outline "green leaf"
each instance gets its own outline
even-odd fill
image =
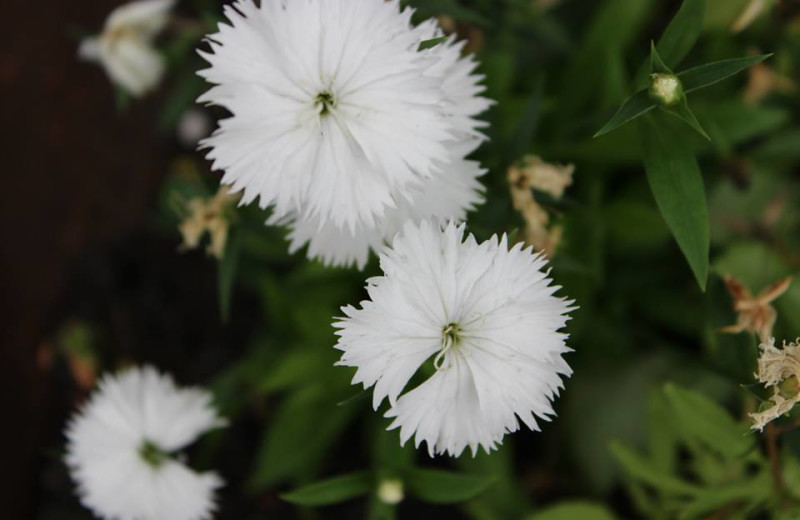
[[[474,498],[490,487],[496,481],[496,476],[472,475],[440,470],[422,469],[412,469],[406,475],[405,480],[409,493],[426,502],[437,504],[447,504],[463,502]]]
[[[705,0],[684,0],[683,4],[664,32],[656,46],[663,62],[675,67],[680,63],[693,47],[702,32],[706,6]]]
[[[234,228],[229,233],[223,257],[219,262],[218,275],[218,283],[219,303],[221,318],[224,323],[228,322],[230,316],[233,288],[239,263],[241,250],[238,230]]]
[[[298,505],[314,507],[339,503],[367,494],[371,487],[371,475],[367,472],[357,472],[328,479],[311,484],[281,495],[282,499]]]
[[[650,14],[654,0],[609,0],[598,4],[602,4],[587,30],[583,32],[584,36],[577,53],[570,59],[564,75],[559,98],[570,101],[563,103],[558,103],[558,107],[565,116],[578,114],[594,108],[598,100],[598,89],[609,82],[607,64],[613,55],[624,55],[628,47],[638,37]]]
[[[426,50],[434,47],[448,40],[449,36],[444,36],[425,40],[419,44],[418,51]]]
[[[644,162],[649,182],[656,202],[666,222],[688,262],[701,288],[705,290],[708,275],[709,263],[710,236],[704,184],[702,176],[691,146],[679,128],[666,118],[648,117],[642,121],[642,135]]]
[[[527,520],[615,520],[617,517],[607,509],[604,505],[580,501],[563,503],[545,509],[525,518]]]
[[[655,43],[651,41],[651,57],[650,74],[673,74],[673,71],[666,65],[656,49]]]
[[[747,427],[734,420],[727,411],[701,394],[669,384],[665,387],[664,392],[678,420],[681,427],[678,431],[682,436],[687,436],[698,440],[714,451],[718,452],[727,458],[734,459],[744,456],[751,450],[753,443],[753,436],[749,435],[749,431]]]
[[[516,126],[509,148],[511,153],[509,159],[511,162],[517,160],[525,154],[529,149],[534,139],[539,123],[541,114],[544,89],[544,81],[539,81],[533,92],[528,100]]]
[[[651,100],[647,89],[641,89],[625,101],[615,114],[593,137],[599,137],[612,131],[628,122],[641,116],[652,110],[656,107],[655,103]]]
[[[689,107],[685,97],[683,102],[674,107],[664,108],[665,112],[675,116],[687,124],[705,138],[710,141],[711,139],[702,127],[694,114]]]
[[[677,440],[674,432],[672,411],[662,391],[651,390],[649,395],[647,424],[648,430],[648,447],[651,458],[651,463],[655,468],[664,473],[674,473],[677,465],[678,449]]]
[[[332,392],[326,382],[297,391],[284,400],[272,421],[266,426],[264,438],[258,452],[254,473],[251,482],[251,488],[259,489],[292,477],[297,477],[312,472],[323,461],[331,446],[342,431],[349,423],[356,409],[352,407],[338,407],[334,404],[340,397],[340,391]]]
[[[255,383],[256,389],[265,393],[270,393],[310,382],[330,367],[329,359],[321,354],[316,348],[298,348],[288,352],[279,359],[271,362],[267,370],[260,373]]]
[[[403,473],[412,466],[416,453],[411,443],[407,443],[402,446],[398,441],[397,432],[386,430],[381,419],[368,424],[369,430],[374,437],[372,449],[372,453],[373,467],[377,468],[380,473],[393,477]]]
[[[702,65],[689,69],[683,71],[677,74],[683,85],[685,93],[689,93],[697,90],[717,83],[769,58],[772,54],[764,54],[756,56],[723,60]]]
[[[681,511],[680,520],[693,520],[722,509],[728,504],[757,504],[767,499],[771,493],[771,481],[766,477],[745,482],[704,490],[696,499],[691,502]]]
[[[697,496],[702,492],[701,488],[680,479],[670,474],[661,471],[657,469],[648,461],[644,459],[623,445],[617,442],[613,442],[610,447],[612,454],[633,479],[640,481],[660,490],[680,495]]]
[[[479,453],[474,457],[461,457],[457,459],[456,464],[460,470],[470,474],[493,475],[498,478],[493,485],[478,497],[469,502],[469,507],[478,514],[471,514],[477,520],[486,514],[481,515],[480,512],[491,512],[491,517],[495,519],[504,518],[522,518],[526,512],[530,510],[530,502],[527,494],[514,471],[514,453],[510,445],[491,454]]]

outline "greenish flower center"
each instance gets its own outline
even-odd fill
[[[334,102],[334,98],[333,94],[329,91],[324,91],[319,93],[315,101],[315,106],[318,110],[320,115],[327,115],[335,106]]]
[[[450,323],[443,328],[442,333],[442,345],[441,349],[434,360],[434,367],[438,370],[442,370],[447,368],[444,364],[445,356],[452,348],[457,347],[460,342],[460,326],[456,323]]]
[[[139,449],[139,454],[147,464],[154,468],[160,467],[168,458],[169,454],[160,448],[156,444],[146,439],[141,445]]]

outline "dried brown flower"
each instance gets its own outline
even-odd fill
[[[727,274],[724,278],[729,292],[734,301],[734,309],[737,313],[737,324],[722,328],[721,332],[738,333],[745,331],[758,335],[761,342],[767,342],[771,335],[778,314],[771,303],[787,291],[792,281],[792,277],[787,277],[771,285],[755,296],[742,282]]]
[[[759,382],[767,388],[773,388],[773,394],[770,399],[768,407],[756,413],[749,414],[753,421],[752,428],[761,431],[768,423],[789,412],[800,400],[800,346],[797,342],[788,344],[784,341],[783,348],[775,348],[775,338],[770,338],[760,345],[761,353],[758,360],[758,371],[755,375]]]
[[[227,186],[221,186],[216,195],[209,199],[199,198],[190,199],[186,205],[188,214],[179,226],[179,230],[183,237],[182,248],[187,249],[193,249],[198,247],[206,231],[210,238],[207,253],[221,259],[224,255],[230,224],[230,209],[239,199],[239,194],[231,195]]]
[[[508,179],[510,186],[512,201],[514,208],[521,213],[525,222],[523,237],[524,241],[538,250],[544,251],[548,256],[552,256],[560,242],[563,230],[560,226],[549,226],[550,216],[544,208],[535,201],[532,189],[547,193],[556,199],[560,199],[563,195],[566,188],[573,183],[574,165],[555,165],[544,162],[541,158],[534,156],[526,156],[518,163],[513,165],[508,171]]]

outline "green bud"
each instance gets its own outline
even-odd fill
[[[655,73],[650,75],[651,81],[649,89],[649,94],[652,100],[658,104],[665,107],[672,107],[677,105],[684,100],[684,91],[680,80],[676,75],[665,73]]]
[[[800,383],[795,376],[791,376],[783,381],[778,385],[778,390],[780,395],[785,399],[792,399],[796,397],[800,391]]]

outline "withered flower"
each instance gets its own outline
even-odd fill
[[[761,431],[768,423],[789,412],[800,400],[800,346],[797,342],[788,344],[784,341],[783,348],[776,348],[775,343],[775,338],[770,338],[760,345],[761,353],[758,360],[758,371],[755,375],[759,382],[767,388],[773,388],[773,394],[768,402],[769,406],[759,412],[749,414],[753,421],[752,428]]]
[[[721,332],[732,333],[739,333],[745,331],[758,335],[761,342],[766,343],[770,337],[778,314],[771,303],[787,291],[792,281],[792,277],[787,277],[771,285],[754,297],[751,292],[742,282],[727,274],[724,278],[729,293],[734,301],[734,309],[738,315],[736,324],[722,328]]]
[[[562,197],[566,188],[573,183],[574,165],[557,165],[547,163],[537,156],[526,156],[518,163],[511,166],[508,171],[508,179],[510,186],[512,201],[514,208],[521,213],[525,222],[523,237],[524,241],[538,250],[544,251],[546,255],[551,257],[560,242],[563,230],[560,226],[547,226],[550,222],[550,216],[546,210],[534,200],[533,189],[549,194],[557,200]]]
[[[210,238],[207,253],[219,259],[223,257],[227,241],[231,218],[231,209],[240,198],[239,194],[230,195],[228,187],[222,185],[216,195],[209,199],[199,198],[190,199],[186,205],[188,214],[179,226],[179,230],[183,237],[182,249],[193,249],[198,247],[206,231]]]

